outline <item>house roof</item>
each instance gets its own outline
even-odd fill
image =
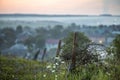
[[[57,39],[47,39],[46,42],[46,44],[58,44],[59,40]]]

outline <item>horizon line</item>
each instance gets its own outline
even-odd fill
[[[55,17],[53,16],[60,17],[66,17],[64,16],[68,17],[72,17],[73,15],[73,17],[80,16],[89,16],[87,17],[94,16],[92,17],[97,16],[102,16],[115,17],[113,16],[117,17],[120,17],[120,13],[119,15],[115,14],[108,14],[110,13],[106,14],[97,14],[99,15],[95,14],[42,14],[38,13],[40,14],[36,13],[0,13],[0,16],[42,16]]]

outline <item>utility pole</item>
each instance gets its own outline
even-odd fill
[[[59,40],[58,46],[56,54],[56,57],[58,57],[60,52],[61,46],[61,40]]]

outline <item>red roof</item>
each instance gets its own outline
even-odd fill
[[[48,39],[47,41],[46,39],[46,44],[58,44],[59,40],[57,39]]]

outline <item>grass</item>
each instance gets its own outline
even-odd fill
[[[38,73],[39,75],[41,73],[42,75],[41,70],[45,64],[46,63],[42,63],[42,66],[40,62],[30,60],[26,60],[17,58],[12,58],[0,56],[0,76],[1,74],[0,79],[5,80],[15,80],[13,79],[20,80],[33,80],[36,78],[34,77],[39,77]]]
[[[108,66],[106,69],[106,66],[98,66],[91,64],[90,64],[86,66],[83,65],[83,66],[78,67],[74,73],[71,73],[67,74],[67,70],[65,69],[63,64],[59,65],[56,65],[52,63],[44,62],[39,62],[31,60],[27,60],[19,58],[15,58],[11,57],[0,56],[0,80],[120,80],[120,76],[119,78],[120,72],[120,65],[116,65]]]

